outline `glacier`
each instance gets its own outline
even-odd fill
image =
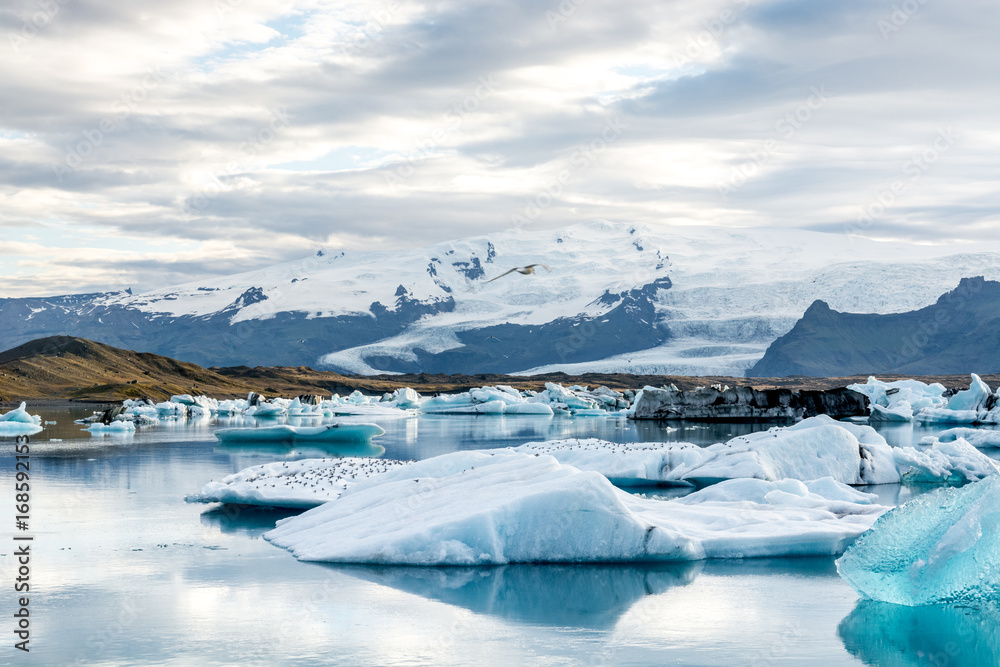
[[[324,251],[307,258],[226,277],[208,279],[137,294],[120,293],[74,297],[0,300],[0,348],[9,348],[44,335],[68,331],[127,349],[140,348],[205,365],[309,365],[362,374],[381,372],[606,372],[738,376],[755,363],[774,340],[788,331],[817,298],[839,311],[888,313],[910,311],[932,304],[967,275],[1000,279],[1000,262],[993,248],[877,242],[835,234],[785,229],[731,229],[694,226],[665,226],[593,221],[556,229],[511,230],[397,251]],[[552,274],[513,275],[491,283],[485,282],[509,268],[539,262],[552,266]]]
[[[864,598],[910,606],[955,602],[972,602],[1000,599],[1000,475],[992,475],[983,480],[958,488],[942,488],[916,498],[886,513],[837,560],[837,569],[841,576]]]
[[[519,562],[616,562],[838,554],[886,509],[872,503],[873,496],[858,494],[856,502],[842,500],[850,490],[839,491],[831,501],[804,485],[792,489],[786,484],[766,482],[782,493],[763,493],[764,502],[718,500],[725,483],[710,491],[711,497],[698,503],[694,492],[684,503],[640,498],[615,488],[604,476],[560,464],[553,457],[501,450],[479,454],[478,466],[465,466],[451,456],[422,461],[366,479],[341,493],[341,498],[280,522],[264,537],[303,560],[409,565],[495,565]],[[823,487],[840,484],[830,479]]]

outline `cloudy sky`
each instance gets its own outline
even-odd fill
[[[14,0],[0,11],[0,297],[164,286],[310,255],[317,248],[407,247],[519,226],[557,226],[596,218],[661,225],[788,226],[926,243],[1000,238],[1000,77],[999,5],[988,0],[659,0],[473,0],[341,2],[334,0]]]

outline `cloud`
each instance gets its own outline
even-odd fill
[[[0,74],[5,84],[0,111],[0,271],[6,276],[0,296],[105,290],[124,283],[142,290],[293,259],[329,242],[340,248],[406,247],[516,226],[555,226],[595,218],[663,224],[801,227],[926,242],[992,238],[998,213],[995,111],[999,95],[985,66],[998,56],[987,0],[817,3],[805,0],[729,0],[616,3],[609,0],[523,0],[342,2],[238,0],[113,3],[103,0],[26,1],[0,12]],[[933,148],[941,131],[956,135],[946,151]],[[878,206],[897,181],[906,187]],[[28,229],[41,240],[25,246]],[[101,257],[102,268],[78,257]]]

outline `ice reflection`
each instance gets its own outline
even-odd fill
[[[936,605],[912,607],[861,599],[850,614],[839,623],[838,633],[847,651],[866,664],[883,666],[932,665],[993,666],[1000,665],[1000,602],[971,605]]]
[[[536,625],[606,629],[613,627],[632,606],[644,597],[663,593],[670,589],[691,584],[704,566],[701,562],[637,565],[512,565],[484,568],[449,567],[445,568],[394,567],[326,565],[321,566],[361,579],[491,616]]]

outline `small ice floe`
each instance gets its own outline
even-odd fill
[[[848,389],[864,394],[870,399],[871,421],[896,421],[900,422],[915,421],[927,424],[957,424],[1000,423],[1000,395],[994,393],[988,385],[976,374],[972,374],[969,388],[957,392],[949,397],[945,397],[946,389],[939,383],[925,384],[916,380],[904,380],[886,383],[870,377],[866,384],[849,384]]]
[[[629,403],[622,393],[603,387],[592,390],[582,386],[565,387],[555,383],[546,383],[543,391],[520,391],[507,385],[486,386],[455,394],[445,394],[424,400],[420,405],[420,412],[435,414],[533,415],[545,415],[563,414],[577,416],[606,416],[628,407]]]
[[[98,422],[92,424],[86,429],[92,433],[130,433],[136,430],[135,424],[130,421],[117,420],[106,424]]]
[[[961,484],[978,481],[983,478],[1000,473],[1000,464],[983,454],[964,439],[960,438],[946,442],[936,441],[928,449],[922,450],[912,447],[893,448],[893,453],[896,463],[902,474],[902,481],[912,483]]]
[[[228,444],[241,443],[295,444],[343,442],[368,442],[372,437],[381,435],[385,432],[380,426],[370,423],[353,423],[339,422],[317,426],[293,426],[284,424],[262,427],[230,428],[216,431],[215,436],[222,443]]]
[[[397,460],[359,457],[346,457],[333,459],[305,459],[296,461],[278,462],[250,467],[216,481],[212,481],[205,485],[200,492],[186,497],[186,502],[250,504],[277,507],[310,508],[338,498],[343,491],[372,476],[409,463]]]
[[[6,436],[33,435],[43,430],[41,423],[41,417],[37,415],[30,415],[26,409],[26,403],[22,402],[19,407],[15,409],[0,415],[0,435]]]
[[[302,560],[411,565],[489,565],[522,562],[613,562],[838,554],[886,510],[834,480],[821,480],[814,489],[801,484],[758,482],[752,490],[742,490],[730,482],[685,497],[685,502],[644,499],[615,488],[604,476],[559,463],[554,457],[506,450],[455,452],[394,469],[368,478],[345,490],[338,499],[281,522],[264,537]],[[735,501],[721,498],[720,494],[740,499]],[[698,493],[710,494],[699,502]],[[759,484],[774,486],[766,492]],[[834,499],[824,497],[832,488]]]
[[[936,436],[927,436],[921,439],[921,444],[928,445],[933,445],[939,442],[950,442],[960,438],[977,448],[985,449],[1000,448],[1000,430],[994,430],[965,427],[958,427],[942,431]]]
[[[1000,488],[1000,474],[959,488],[943,488],[920,496],[888,512],[837,561],[838,572],[861,596],[874,600],[911,606],[1000,599]]]

